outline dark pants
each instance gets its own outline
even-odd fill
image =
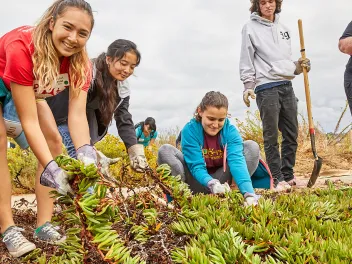
[[[350,108],[351,114],[352,116],[352,80],[347,80],[345,79],[344,83],[345,91],[348,102]]]
[[[297,108],[297,101],[291,83],[263,90],[257,93],[256,101],[259,109],[263,127],[264,147],[267,161],[273,177],[275,186],[281,181],[288,181],[294,178],[293,172],[296,156],[298,131]],[[279,129],[282,133],[281,156],[280,158],[278,139],[278,133]]]

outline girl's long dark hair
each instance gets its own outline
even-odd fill
[[[101,114],[101,118],[104,125],[107,126],[110,124],[113,114],[118,102],[117,80],[113,78],[110,73],[108,66],[106,62],[106,56],[110,56],[113,62],[120,60],[124,57],[127,52],[131,52],[135,53],[137,57],[137,61],[136,66],[138,66],[140,62],[141,58],[140,52],[138,50],[136,44],[131,41],[122,39],[118,39],[109,45],[107,52],[102,53],[95,59],[93,61],[95,64],[96,69],[95,84],[99,98],[99,109]]]

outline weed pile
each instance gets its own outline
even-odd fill
[[[0,256],[1,263],[98,263],[243,263],[352,263],[352,191],[351,186],[341,186],[337,189],[330,183],[327,189],[307,190],[279,195],[268,191],[263,192],[258,207],[243,207],[243,196],[235,190],[223,195],[192,195],[186,185],[180,181],[179,177],[171,176],[170,167],[164,165],[148,170],[143,174],[131,174],[128,166],[122,166],[119,174],[112,177],[103,175],[93,166],[84,167],[82,163],[66,156],[59,156],[56,160],[61,167],[69,172],[76,195],[60,195],[56,192],[57,204],[61,209],[54,219],[66,233],[67,238],[65,242],[56,246],[40,243],[35,251],[21,259],[13,260],[5,253]],[[31,227],[27,231],[32,234],[35,221],[35,213],[16,211],[16,220]],[[173,197],[173,202],[167,203],[162,199],[165,193]]]

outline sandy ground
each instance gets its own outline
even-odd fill
[[[330,170],[321,173],[315,184],[312,188],[317,188],[325,186],[327,181],[340,181],[341,183],[352,184],[352,170]],[[34,194],[24,194],[22,195],[12,195],[11,202],[12,208],[21,209],[31,209],[36,212],[36,200]],[[305,176],[297,176],[298,181],[297,182],[297,186],[294,188],[305,188],[308,182],[309,178],[306,174]],[[127,196],[128,194],[126,189],[123,189],[122,192],[124,196]],[[147,190],[141,189],[137,191],[145,191]]]
[[[36,212],[36,199],[35,194],[21,194],[19,195],[13,195],[11,198],[11,207],[14,208],[21,210],[24,209],[31,209]],[[121,192],[124,197],[130,196],[134,194],[134,193],[145,192],[149,191],[149,189],[145,188],[137,188],[132,191],[130,190],[129,192],[127,188],[121,188]],[[118,193],[120,193],[119,190]]]
[[[313,188],[318,188],[325,185],[327,180],[334,181],[341,181],[342,183],[351,184],[352,182],[352,170],[339,170],[335,169],[333,170],[325,171],[321,172]],[[303,176],[298,174],[297,178],[299,183],[299,187],[304,188],[307,184],[309,180],[310,174],[308,174]]]
[[[21,195],[13,195],[11,198],[11,204],[12,208],[21,209],[31,209],[34,211],[36,211],[36,201],[35,194],[23,194]]]

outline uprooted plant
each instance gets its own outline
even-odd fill
[[[66,229],[67,240],[54,253],[46,254],[39,249],[23,259],[26,264],[29,260],[34,263],[210,263],[352,263],[352,253],[350,249],[352,245],[352,190],[349,186],[336,190],[332,184],[328,189],[308,190],[300,193],[296,192],[280,195],[265,191],[257,207],[243,207],[243,198],[237,190],[223,195],[191,195],[186,184],[181,182],[179,177],[172,177],[168,165],[161,165],[155,170],[150,169],[138,177],[130,174],[127,166],[122,166],[120,174],[110,178],[104,177],[95,166],[84,167],[81,162],[61,155],[56,162],[72,176],[72,187],[75,192],[75,196],[56,194],[57,200],[62,209],[56,220]],[[165,193],[174,200],[168,204],[162,198]]]
[[[145,172],[144,177],[149,177],[150,181],[155,183],[143,187],[130,181],[124,183],[120,182],[129,176],[127,168],[123,167],[120,179],[108,178],[101,174],[93,164],[84,168],[83,163],[65,156],[59,156],[56,160],[60,167],[67,171],[72,179],[72,187],[76,196],[54,193],[58,203],[62,209],[56,220],[66,229],[66,241],[59,246],[59,251],[50,256],[43,255],[39,257],[42,253],[40,249],[25,257],[23,261],[33,260],[42,263],[139,263],[164,261],[171,262],[171,250],[177,246],[183,246],[185,239],[176,237],[167,226],[176,219],[181,207],[175,199],[174,205],[167,205],[161,198],[163,192],[170,194],[176,199],[182,196],[190,196],[189,191],[185,185],[172,178],[165,180],[170,174],[170,169],[164,165],[157,169],[158,173],[150,169]],[[159,252],[154,256],[150,256],[149,247],[155,247]]]

